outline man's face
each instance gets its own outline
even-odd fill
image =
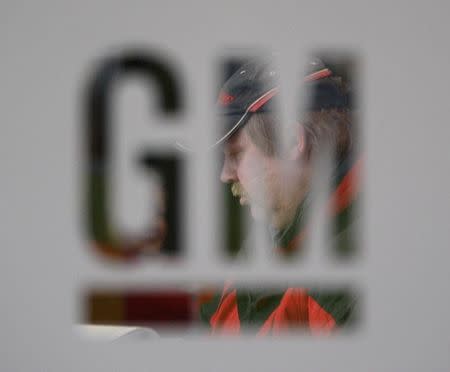
[[[223,183],[232,183],[232,190],[234,195],[240,198],[240,205],[249,205],[253,217],[257,219],[267,218],[270,224],[276,228],[280,228],[287,224],[295,211],[298,201],[299,182],[300,170],[297,162],[289,161],[284,162],[275,157],[266,155],[252,142],[245,129],[241,130],[229,139],[224,146],[224,162],[220,178]]]

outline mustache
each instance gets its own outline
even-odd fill
[[[236,182],[231,185],[231,191],[233,196],[236,197],[245,196],[243,197],[249,198],[249,195],[244,188],[240,182]],[[253,177],[249,182],[253,184],[257,182],[261,182],[264,177],[264,175],[260,175]]]
[[[231,191],[233,196],[236,197],[245,196],[246,194],[245,190],[244,189],[240,183],[233,183],[231,187]]]

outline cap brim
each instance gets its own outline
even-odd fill
[[[243,113],[245,114],[219,115],[218,114],[216,122],[218,127],[222,128],[222,131],[218,134],[217,138],[206,150],[211,150],[215,149],[226,142],[229,138],[233,136],[237,131],[245,125],[247,121],[250,116],[248,113]],[[195,144],[191,144],[191,145],[181,141],[176,141],[174,145],[176,149],[182,152],[192,152],[196,151]]]

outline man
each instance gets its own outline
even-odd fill
[[[335,161],[330,181],[334,188],[329,198],[329,210],[333,220],[334,245],[340,254],[348,254],[353,251],[351,226],[354,219],[354,206],[358,192],[358,176],[360,165],[348,91],[341,78],[336,76],[318,59],[311,61],[308,73],[304,80],[304,87],[309,93],[309,101],[300,120],[292,126],[291,141],[284,150],[280,145],[280,120],[275,109],[278,92],[276,72],[271,66],[271,60],[254,60],[241,67],[224,85],[219,96],[219,101],[225,132],[216,144],[223,145],[224,161],[220,177],[222,182],[230,184],[234,195],[239,198],[241,205],[248,205],[254,218],[265,220],[273,233],[274,247],[286,255],[299,250],[308,232],[307,210],[310,202],[311,186],[315,162],[324,151],[330,151]],[[275,334],[304,327],[314,331],[330,331],[350,321],[354,314],[355,299],[353,295],[345,291],[331,293],[319,292],[314,293],[303,288],[289,287],[282,291],[266,289],[251,290],[237,289],[229,284],[218,297],[202,306],[201,315],[211,326],[213,333],[239,333],[243,325],[253,325],[259,335]]]

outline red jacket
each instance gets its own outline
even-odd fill
[[[302,288],[288,288],[282,295],[278,304],[257,330],[257,336],[274,335],[284,333],[289,330],[308,329],[313,332],[328,333],[337,326],[333,316],[326,311]],[[217,309],[210,319],[210,323],[213,334],[239,334],[241,330],[241,324],[237,296],[237,290],[225,287],[221,300]]]

